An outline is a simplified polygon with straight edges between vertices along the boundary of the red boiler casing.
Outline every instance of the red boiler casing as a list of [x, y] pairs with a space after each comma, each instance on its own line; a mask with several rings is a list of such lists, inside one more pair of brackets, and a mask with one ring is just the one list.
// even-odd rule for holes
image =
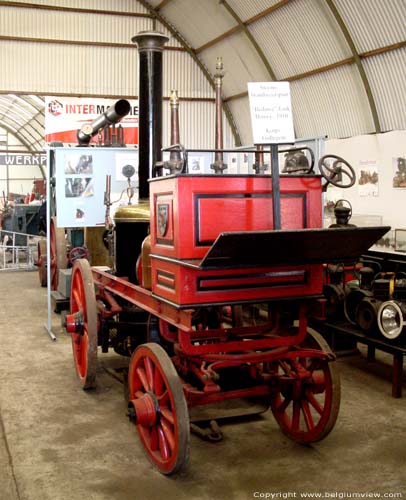
[[[317, 295], [322, 292], [322, 265], [316, 264], [259, 267], [255, 265], [255, 248], [252, 248], [252, 264], [230, 268], [225, 267], [205, 268], [201, 262], [221, 232], [246, 232], [273, 230], [272, 179], [268, 175], [197, 175], [183, 174], [150, 180], [152, 291], [154, 295], [179, 307], [189, 307], [208, 304], [237, 303], [259, 300]], [[317, 176], [289, 176], [280, 177], [281, 229], [322, 228], [322, 195], [321, 178]], [[300, 257], [300, 247], [297, 251]]]

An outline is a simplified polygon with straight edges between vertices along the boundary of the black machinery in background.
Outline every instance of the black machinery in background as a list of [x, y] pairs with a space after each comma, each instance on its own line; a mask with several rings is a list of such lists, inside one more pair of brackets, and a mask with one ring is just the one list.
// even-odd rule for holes
[[[3, 207], [0, 211], [1, 244], [6, 244], [18, 246], [26, 246], [30, 235], [36, 236], [40, 234], [43, 227], [41, 217], [41, 210], [42, 206], [40, 202], [31, 204], [25, 202], [25, 200], [18, 198], [11, 202], [6, 197], [3, 191]], [[13, 233], [20, 233], [14, 235]]]
[[[325, 313], [328, 320], [339, 322], [344, 321], [359, 328], [368, 336], [393, 344], [406, 345], [406, 259], [401, 256], [372, 251], [368, 251], [359, 261], [351, 266], [340, 264], [326, 265], [326, 281], [323, 291], [326, 300]], [[349, 223], [352, 213], [351, 206], [347, 200], [340, 200], [336, 203], [334, 211], [337, 222], [330, 227], [347, 227], [353, 225]]]

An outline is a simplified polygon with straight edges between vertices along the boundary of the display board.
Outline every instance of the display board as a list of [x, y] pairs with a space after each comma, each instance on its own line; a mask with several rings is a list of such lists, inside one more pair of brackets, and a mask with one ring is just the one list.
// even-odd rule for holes
[[[45, 96], [45, 139], [48, 144], [52, 142], [61, 142], [64, 144], [77, 144], [77, 132], [85, 123], [91, 123], [102, 114], [106, 112], [108, 108], [116, 103], [117, 99], [90, 98], [70, 97], [61, 97]], [[122, 119], [118, 124], [123, 128], [124, 138], [124, 143], [133, 145], [138, 144], [138, 100], [130, 100], [130, 113]], [[97, 145], [97, 134], [90, 142]]]
[[54, 148], [54, 154], [56, 181], [56, 210], [58, 227], [86, 227], [103, 226], [105, 222], [106, 207], [104, 201], [106, 186], [106, 176], [111, 174], [111, 186], [112, 200], [117, 199], [119, 194], [128, 187], [127, 178], [122, 175], [122, 168], [127, 165], [133, 166], [136, 173], [131, 179], [133, 187], [138, 188], [138, 153], [137, 149], [121, 148], [99, 148], [88, 147], [84, 148]]

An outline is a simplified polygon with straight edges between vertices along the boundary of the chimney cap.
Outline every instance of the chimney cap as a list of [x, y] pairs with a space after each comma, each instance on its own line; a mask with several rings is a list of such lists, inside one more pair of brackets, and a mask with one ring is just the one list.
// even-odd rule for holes
[[131, 39], [133, 43], [137, 43], [139, 51], [152, 51], [162, 51], [165, 44], [169, 39], [166, 35], [161, 32], [157, 31], [150, 31], [141, 31]]

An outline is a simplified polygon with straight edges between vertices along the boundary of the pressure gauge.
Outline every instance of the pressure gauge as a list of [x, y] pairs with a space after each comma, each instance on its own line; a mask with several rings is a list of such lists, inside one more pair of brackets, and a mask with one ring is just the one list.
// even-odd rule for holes
[[93, 128], [91, 124], [87, 123], [81, 126], [81, 132], [86, 135], [92, 135], [93, 131]]

